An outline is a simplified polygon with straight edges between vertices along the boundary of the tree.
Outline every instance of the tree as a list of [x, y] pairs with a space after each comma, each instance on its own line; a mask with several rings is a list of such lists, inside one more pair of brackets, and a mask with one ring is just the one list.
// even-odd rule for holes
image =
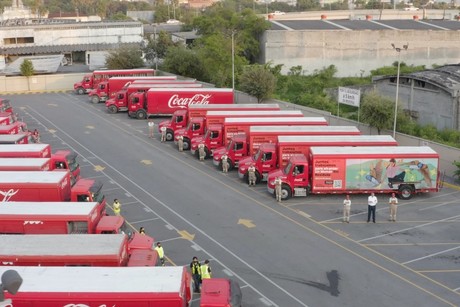
[[122, 47], [118, 49], [110, 52], [106, 59], [105, 65], [109, 69], [130, 69], [144, 67], [144, 63], [142, 59], [142, 52], [138, 48], [128, 47]]
[[454, 171], [453, 176], [457, 178], [459, 181], [460, 179], [460, 162], [458, 161], [454, 161], [453, 164], [454, 165], [457, 167], [457, 170]]
[[382, 129], [390, 129], [392, 125], [394, 117], [394, 102], [387, 98], [380, 96], [376, 91], [363, 95], [363, 101], [361, 105], [361, 116], [362, 122], [369, 124], [371, 127], [375, 127], [378, 131], [378, 134], [380, 134]]
[[270, 97], [274, 91], [276, 86], [276, 77], [271, 73], [269, 69], [261, 65], [252, 65], [245, 68], [240, 78], [240, 88], [245, 92], [257, 98], [258, 102], [259, 103], [265, 99]]
[[158, 34], [156, 39], [149, 38], [147, 46], [143, 50], [146, 60], [151, 63], [154, 63], [156, 60], [164, 58], [168, 49], [169, 48], [176, 45], [172, 40], [169, 34], [164, 31], [160, 31]]
[[27, 77], [28, 83], [28, 90], [30, 90], [30, 76], [34, 75], [35, 71], [33, 64], [31, 60], [25, 59], [20, 66], [20, 71], [22, 75]]
[[164, 60], [163, 65], [164, 70], [168, 71], [175, 74], [188, 77], [195, 78], [202, 81], [207, 81], [208, 79], [206, 72], [205, 67], [198, 56], [194, 50], [188, 49], [183, 46], [176, 46], [168, 49]]

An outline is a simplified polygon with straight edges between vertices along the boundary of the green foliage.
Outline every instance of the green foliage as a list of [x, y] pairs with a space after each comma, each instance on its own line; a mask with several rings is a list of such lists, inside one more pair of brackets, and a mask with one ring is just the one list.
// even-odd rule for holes
[[152, 64], [156, 60], [163, 59], [166, 55], [167, 49], [171, 47], [177, 45], [172, 40], [169, 34], [163, 31], [162, 31], [157, 34], [157, 39], [148, 38], [147, 46], [143, 50], [145, 55], [145, 59]]
[[119, 21], [132, 20], [132, 18], [128, 17], [128, 16], [121, 12], [118, 12], [114, 14], [109, 17], [109, 19], [115, 21]]
[[378, 131], [379, 135], [382, 129], [390, 129], [392, 125], [393, 121], [394, 109], [394, 103], [389, 99], [381, 96], [376, 92], [371, 92], [364, 95], [362, 100], [361, 109], [361, 121], [368, 124], [372, 127], [375, 127]]
[[252, 65], [246, 67], [243, 72], [240, 78], [240, 88], [245, 92], [257, 98], [258, 102], [259, 103], [265, 99], [269, 98], [275, 89], [276, 83], [276, 78], [269, 69], [263, 66], [259, 65]]
[[[397, 61], [395, 62], [394, 62], [392, 66], [386, 66], [372, 70], [371, 71], [371, 76], [392, 75], [397, 75], [397, 65], [398, 65]], [[404, 62], [400, 62], [400, 74], [407, 74], [420, 71], [426, 70], [425, 66], [424, 65], [416, 66], [410, 65], [412, 66], [407, 66]]]
[[107, 55], [105, 64], [108, 69], [131, 69], [144, 67], [144, 63], [142, 59], [142, 52], [137, 48], [128, 48], [124, 47], [117, 50], [110, 51], [108, 57]]
[[32, 61], [25, 59], [20, 66], [20, 69], [21, 75], [28, 77], [34, 75], [35, 71]]
[[202, 81], [207, 81], [208, 77], [206, 74], [205, 67], [197, 54], [194, 50], [188, 49], [183, 46], [176, 46], [168, 49], [162, 66], [164, 70], [183, 76], [195, 78]]
[[457, 178], [457, 180], [460, 180], [460, 161], [453, 161], [455, 162], [451, 163], [457, 167], [457, 170], [454, 171], [453, 176]]

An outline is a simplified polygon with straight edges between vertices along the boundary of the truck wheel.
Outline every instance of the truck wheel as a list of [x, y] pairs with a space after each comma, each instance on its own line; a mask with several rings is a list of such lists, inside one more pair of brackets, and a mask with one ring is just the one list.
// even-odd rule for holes
[[190, 150], [190, 141], [188, 139], [184, 139], [183, 142], [183, 150]]
[[414, 189], [412, 186], [408, 185], [402, 185], [399, 189], [399, 194], [400, 198], [404, 200], [408, 200], [411, 199], [414, 193]]
[[167, 130], [166, 135], [166, 141], [172, 141], [174, 137], [174, 133], [170, 130]]
[[83, 95], [85, 92], [86, 91], [82, 88], [78, 88], [76, 91], [78, 95]]
[[286, 184], [282, 184], [281, 192], [282, 198], [282, 200], [287, 200], [292, 197], [292, 193], [290, 187]]
[[112, 114], [116, 114], [118, 112], [118, 108], [114, 105], [110, 105], [108, 108], [108, 112]]
[[145, 110], [138, 110], [136, 113], [136, 118], [142, 120], [142, 119], [146, 119], [147, 118], [147, 114], [146, 114]]
[[93, 104], [98, 104], [99, 102], [99, 97], [95, 95], [94, 94], [91, 98], [91, 100]]

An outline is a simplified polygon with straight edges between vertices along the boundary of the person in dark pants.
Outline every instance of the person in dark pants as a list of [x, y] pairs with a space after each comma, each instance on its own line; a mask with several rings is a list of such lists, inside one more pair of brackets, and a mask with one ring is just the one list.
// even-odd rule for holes
[[193, 259], [191, 263], [190, 264], [190, 268], [194, 284], [194, 292], [196, 293], [200, 293], [201, 275], [201, 265], [197, 257], [193, 257]]
[[370, 193], [372, 194], [368, 197], [368, 215], [367, 222], [368, 224], [370, 222], [371, 214], [372, 216], [373, 223], [376, 223], [375, 216], [376, 210], [376, 206], [378, 201], [377, 198], [374, 193]]

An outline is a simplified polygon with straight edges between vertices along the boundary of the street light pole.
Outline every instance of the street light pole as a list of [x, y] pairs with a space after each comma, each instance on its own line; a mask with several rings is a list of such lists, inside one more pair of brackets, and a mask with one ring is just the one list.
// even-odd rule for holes
[[399, 87], [400, 67], [400, 55], [402, 50], [407, 50], [408, 48], [408, 44], [404, 45], [403, 44], [403, 49], [395, 46], [394, 44], [391, 44], [394, 49], [398, 52], [398, 60], [397, 73], [396, 90], [395, 105], [394, 114], [393, 133], [393, 138], [395, 138], [396, 133], [397, 115], [398, 107], [399, 91]]
[[234, 91], [235, 87], [235, 59], [234, 36], [236, 32], [234, 31], [232, 31], [232, 37], [231, 35], [232, 43], [232, 88]]

